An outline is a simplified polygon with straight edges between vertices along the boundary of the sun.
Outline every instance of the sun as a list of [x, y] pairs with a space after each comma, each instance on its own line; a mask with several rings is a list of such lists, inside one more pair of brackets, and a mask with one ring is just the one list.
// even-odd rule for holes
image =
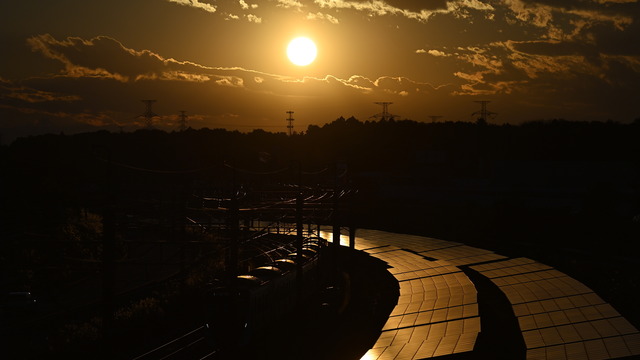
[[317, 55], [317, 49], [315, 43], [311, 39], [304, 37], [297, 37], [290, 42], [287, 48], [287, 55], [290, 61], [294, 64], [300, 66], [305, 66], [311, 64], [315, 59]]

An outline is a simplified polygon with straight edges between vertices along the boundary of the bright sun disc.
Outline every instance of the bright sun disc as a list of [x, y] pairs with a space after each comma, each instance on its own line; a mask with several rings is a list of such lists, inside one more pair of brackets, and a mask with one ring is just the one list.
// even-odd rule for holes
[[294, 64], [300, 66], [304, 66], [308, 65], [313, 62], [316, 57], [317, 53], [317, 49], [314, 43], [311, 39], [304, 37], [299, 37], [292, 40], [289, 44], [287, 48], [287, 55], [290, 61]]

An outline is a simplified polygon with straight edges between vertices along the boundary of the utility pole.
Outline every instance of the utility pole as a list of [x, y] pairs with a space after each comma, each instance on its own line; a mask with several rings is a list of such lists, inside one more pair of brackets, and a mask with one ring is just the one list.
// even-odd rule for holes
[[431, 120], [432, 123], [437, 121], [439, 119], [443, 117], [444, 116], [435, 115], [431, 115], [429, 116], [428, 116]]
[[289, 136], [292, 136], [293, 128], [293, 123], [294, 119], [292, 117], [293, 111], [287, 111], [285, 112], [289, 115], [287, 119], [285, 120], [288, 122], [287, 129], [288, 127]]
[[145, 124], [146, 128], [150, 129], [153, 128], [153, 117], [157, 117], [159, 115], [152, 111], [152, 104], [156, 102], [158, 100], [141, 100], [142, 102], [146, 104], [146, 109], [144, 113], [139, 116], [139, 117], [143, 117], [145, 120]]

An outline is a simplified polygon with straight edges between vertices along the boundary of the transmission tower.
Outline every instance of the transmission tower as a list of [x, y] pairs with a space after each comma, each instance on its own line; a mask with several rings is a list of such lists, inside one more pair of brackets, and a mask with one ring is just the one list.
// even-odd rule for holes
[[139, 117], [143, 117], [145, 120], [145, 125], [148, 129], [153, 127], [153, 118], [158, 116], [158, 114], [154, 113], [152, 110], [152, 104], [156, 102], [156, 100], [141, 100], [142, 102], [146, 104], [146, 109], [144, 113], [140, 115], [139, 116]]
[[187, 128], [187, 118], [186, 111], [182, 110], [181, 109], [179, 117], [180, 115], [179, 129], [181, 132], [186, 130]]
[[439, 119], [443, 117], [444, 116], [434, 115], [429, 115], [431, 116], [427, 116], [432, 120], [430, 121], [435, 122]]
[[477, 119], [478, 124], [479, 123], [486, 123], [488, 119], [489, 116], [494, 116], [498, 114], [487, 110], [487, 104], [491, 102], [491, 101], [484, 100], [482, 101], [473, 101], [481, 104], [481, 110], [475, 112], [471, 114], [472, 116], [477, 115], [481, 116]]
[[373, 118], [383, 120], [389, 120], [393, 118], [397, 117], [397, 115], [390, 114], [388, 110], [388, 106], [394, 103], [390, 102], [374, 102], [374, 103], [382, 106], [382, 112], [374, 115], [369, 118]]
[[289, 132], [289, 136], [291, 136], [293, 131], [293, 123], [294, 119], [292, 117], [293, 111], [286, 111], [286, 112], [289, 116], [286, 120], [288, 123], [287, 127]]

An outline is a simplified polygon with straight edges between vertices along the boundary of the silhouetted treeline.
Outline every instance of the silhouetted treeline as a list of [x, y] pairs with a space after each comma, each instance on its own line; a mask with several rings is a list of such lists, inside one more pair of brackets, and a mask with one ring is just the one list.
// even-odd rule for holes
[[[310, 125], [305, 133], [289, 137], [282, 133], [274, 133], [258, 130], [248, 133], [218, 129], [189, 130], [177, 133], [168, 133], [157, 130], [141, 130], [131, 133], [111, 133], [104, 131], [67, 136], [63, 135], [44, 135], [17, 139], [8, 147], [3, 148], [4, 165], [24, 170], [37, 164], [54, 171], [59, 167], [86, 168], [87, 164], [79, 163], [100, 157], [149, 167], [179, 170], [207, 166], [214, 162], [233, 161], [246, 166], [280, 166], [293, 160], [302, 161], [310, 167], [341, 161], [359, 170], [403, 169], [410, 165], [425, 152], [443, 152], [447, 162], [459, 162], [461, 167], [480, 158], [493, 161], [506, 160], [543, 160], [547, 161], [580, 160], [596, 161], [635, 160], [640, 146], [637, 140], [640, 129], [640, 122], [625, 124], [610, 122], [582, 122], [558, 120], [528, 122], [521, 125], [480, 125], [464, 122], [423, 123], [412, 121], [399, 121], [361, 122], [352, 117], [346, 119], [342, 117], [323, 126]], [[266, 154], [268, 158], [261, 158], [260, 153]]]
[[[559, 120], [529, 122], [522, 125], [481, 125], [461, 122], [423, 123], [412, 121], [361, 122], [352, 117], [347, 119], [340, 118], [323, 126], [310, 125], [305, 133], [292, 136], [258, 130], [248, 133], [234, 131], [202, 129], [171, 133], [155, 130], [142, 130], [131, 133], [111, 133], [104, 131], [74, 135], [45, 135], [17, 139], [9, 146], [2, 147], [2, 198], [31, 207], [35, 204], [87, 201], [103, 187], [110, 172], [117, 171], [123, 182], [150, 187], [170, 183], [178, 177], [184, 182], [203, 173], [157, 176], [152, 173], [142, 176], [134, 168], [177, 172], [211, 168], [208, 176], [224, 163], [256, 171], [268, 171], [289, 166], [298, 161], [304, 170], [316, 170], [337, 162], [347, 164], [355, 181], [361, 181], [365, 187], [380, 179], [366, 174], [382, 173], [394, 178], [390, 186], [450, 185], [461, 179], [485, 179], [490, 182], [519, 181], [524, 179], [509, 179], [503, 175], [538, 168], [549, 175], [539, 174], [545, 186], [553, 186], [555, 180], [564, 187], [571, 186], [571, 177], [556, 176], [557, 168], [567, 168], [562, 164], [597, 163], [625, 163], [633, 172], [629, 176], [637, 176], [640, 132], [640, 122], [621, 124], [613, 122], [579, 122]], [[616, 186], [599, 180], [589, 185], [589, 179], [582, 179], [575, 185]], [[124, 168], [110, 169], [109, 163], [124, 165], [133, 168], [129, 172]], [[5, 207], [3, 218], [15, 216]], [[541, 164], [561, 164], [551, 168], [538, 165]], [[45, 220], [55, 221], [55, 217], [47, 216]]]
[[[128, 171], [124, 168], [110, 169], [108, 163], [121, 164], [133, 168], [176, 172], [210, 168], [209, 176], [225, 163], [255, 171], [268, 171], [289, 166], [298, 161], [304, 170], [316, 170], [337, 162], [347, 164], [353, 177], [367, 186], [377, 177], [361, 175], [382, 173], [395, 178], [391, 186], [449, 185], [461, 179], [486, 179], [492, 182], [521, 181], [502, 176], [527, 169], [551, 172], [546, 177], [539, 174], [546, 186], [553, 186], [555, 181], [564, 186], [571, 186], [572, 178], [554, 175], [555, 168], [567, 168], [562, 164], [597, 163], [624, 163], [637, 172], [640, 149], [640, 122], [621, 124], [613, 122], [579, 122], [559, 120], [529, 122], [522, 125], [481, 125], [461, 122], [423, 123], [412, 121], [361, 122], [352, 117], [347, 119], [341, 118], [322, 126], [310, 125], [305, 133], [292, 136], [258, 130], [248, 133], [234, 131], [202, 129], [171, 133], [155, 130], [142, 130], [131, 133], [111, 133], [104, 131], [74, 135], [45, 135], [17, 139], [9, 146], [2, 147], [2, 197], [30, 206], [40, 203], [84, 202], [103, 187], [110, 171], [116, 171], [124, 182], [148, 187], [161, 186], [179, 177], [184, 181], [201, 176], [203, 172], [190, 174], [156, 176], [132, 169]], [[589, 179], [582, 179], [575, 186], [589, 183]], [[551, 168], [539, 164], [561, 164]], [[10, 210], [2, 218], [14, 216]], [[603, 182], [594, 180], [593, 186]]]

